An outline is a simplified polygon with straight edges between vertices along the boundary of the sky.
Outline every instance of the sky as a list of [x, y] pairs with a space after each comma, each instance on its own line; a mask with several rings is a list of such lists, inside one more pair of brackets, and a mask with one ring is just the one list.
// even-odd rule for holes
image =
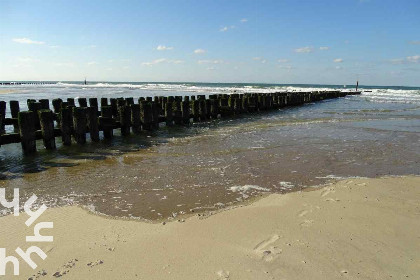
[[420, 86], [420, 0], [414, 0], [284, 0], [269, 1], [197, 0], [110, 1], [106, 0], [73, 1], [51, 0], [0, 0], [0, 80], [34, 80], [79, 81], [87, 77], [88, 81], [112, 81], [209, 82], [307, 84], [353, 84], [358, 80], [365, 85], [387, 85]]

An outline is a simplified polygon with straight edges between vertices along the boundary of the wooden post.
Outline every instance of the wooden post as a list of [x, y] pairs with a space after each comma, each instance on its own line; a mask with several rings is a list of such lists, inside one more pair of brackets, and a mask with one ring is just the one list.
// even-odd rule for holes
[[96, 98], [89, 98], [89, 106], [91, 107], [95, 107], [97, 112], [95, 113], [98, 113], [98, 99]]
[[99, 137], [98, 116], [98, 111], [97, 107], [88, 107], [87, 110], [87, 119], [90, 137], [92, 142], [99, 142], [100, 138]]
[[117, 99], [113, 98], [110, 98], [110, 102], [112, 110], [112, 116], [117, 117], [118, 115], [117, 103]]
[[39, 101], [41, 105], [40, 106], [40, 110], [49, 110], [50, 108], [49, 104], [49, 100], [47, 99], [40, 99]]
[[138, 104], [132, 104], [130, 105], [131, 109], [131, 122], [132, 128], [134, 133], [139, 133], [141, 130], [140, 111], [140, 105]]
[[87, 117], [87, 108], [85, 107], [74, 107], [73, 110], [73, 119], [74, 135], [75, 139], [78, 144], [85, 144], [86, 142], [86, 137]]
[[181, 101], [179, 101], [179, 98], [175, 98], [175, 102], [173, 104], [174, 121], [176, 125], [181, 125], [182, 123], [182, 116]]
[[[12, 118], [16, 119], [18, 118], [18, 114], [20, 111], [19, 102], [15, 100], [11, 100], [9, 103]], [[12, 125], [14, 125], [14, 131], [17, 132], [19, 131], [19, 127], [17, 122], [16, 122]]]
[[130, 122], [131, 116], [130, 107], [126, 105], [118, 106], [119, 119], [121, 128], [121, 135], [126, 136], [130, 134]]
[[47, 149], [55, 149], [56, 145], [54, 133], [54, 120], [53, 113], [51, 110], [47, 109], [43, 109], [39, 111], [38, 112], [40, 122], [42, 135], [44, 146]]
[[205, 121], [207, 118], [207, 113], [206, 102], [204, 98], [201, 97], [205, 95], [199, 95], [199, 109], [200, 121]]
[[106, 106], [108, 106], [108, 99], [106, 98], [101, 98], [101, 107]]
[[67, 146], [71, 145], [72, 125], [72, 113], [70, 108], [68, 108], [62, 107], [60, 114], [60, 123], [62, 138], [62, 143]]
[[191, 102], [191, 107], [192, 111], [193, 119], [194, 122], [198, 122], [199, 120], [200, 115], [199, 110], [199, 101], [194, 98]]
[[154, 130], [159, 128], [159, 108], [157, 103], [153, 101], [152, 103], [151, 101], [152, 111], [152, 122]]
[[41, 103], [39, 102], [34, 102], [32, 101], [28, 103], [28, 107], [29, 111], [35, 112], [34, 113], [34, 115], [33, 115], [35, 123], [35, 129], [38, 130], [40, 129], [40, 124], [39, 119], [38, 112], [41, 108]]
[[210, 99], [210, 114], [212, 119], [217, 119], [219, 112], [219, 104], [217, 99]]
[[153, 116], [152, 110], [152, 106], [150, 102], [143, 100], [140, 104], [140, 116], [142, 124], [143, 129], [146, 130], [151, 130], [152, 126]]
[[31, 111], [25, 111], [23, 112], [19, 112], [18, 115], [18, 121], [21, 140], [21, 143], [24, 154], [30, 154], [36, 152], [36, 140], [34, 116], [35, 113]]
[[6, 116], [6, 102], [4, 101], [0, 101], [0, 115], [4, 116], [3, 117], [3, 121], [0, 128], [1, 131], [0, 134], [4, 132], [5, 130], [5, 125], [4, 120]]
[[87, 107], [87, 99], [85, 98], [78, 98], [79, 107]]
[[125, 99], [126, 101], [126, 105], [130, 105], [134, 104], [134, 98], [133, 97], [129, 97]]
[[166, 102], [165, 105], [165, 115], [166, 125], [168, 126], [172, 126], [173, 124], [173, 103], [171, 102]]
[[54, 113], [59, 114], [61, 109], [62, 99], [58, 98], [57, 99], [53, 99], [52, 102], [53, 107], [54, 111]]
[[101, 117], [99, 118], [100, 124], [103, 130], [104, 137], [105, 139], [109, 139], [113, 137], [113, 126], [112, 111], [112, 107], [110, 106], [102, 106], [101, 109]]
[[73, 106], [74, 107], [75, 106], [75, 102], [74, 98], [67, 98], [67, 101], [69, 106]]
[[190, 122], [190, 103], [187, 99], [187, 101], [182, 101], [181, 105], [182, 115], [182, 120], [183, 124], [188, 125]]

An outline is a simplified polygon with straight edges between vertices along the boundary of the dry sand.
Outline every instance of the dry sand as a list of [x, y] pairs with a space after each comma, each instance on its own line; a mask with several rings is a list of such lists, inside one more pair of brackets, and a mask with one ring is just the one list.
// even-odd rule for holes
[[[49, 255], [44, 262], [36, 256], [32, 257], [40, 266], [34, 271], [21, 261], [21, 275], [18, 279], [26, 279], [38, 273], [33, 279], [55, 279], [54, 273], [64, 274], [61, 279], [290, 279], [420, 279], [420, 177], [403, 177], [405, 178], [349, 179], [312, 191], [269, 196], [250, 205], [225, 211], [204, 219], [194, 216], [183, 222], [172, 222], [165, 225], [110, 219], [94, 215], [77, 207], [50, 209], [42, 215], [42, 221], [54, 221], [54, 230], [46, 229], [43, 234], [53, 233], [54, 243], [38, 245]], [[31, 229], [25, 229], [26, 213], [18, 217], [9, 216], [0, 218], [0, 248], [6, 245], [9, 256], [18, 245], [26, 250], [25, 235], [31, 235]]]

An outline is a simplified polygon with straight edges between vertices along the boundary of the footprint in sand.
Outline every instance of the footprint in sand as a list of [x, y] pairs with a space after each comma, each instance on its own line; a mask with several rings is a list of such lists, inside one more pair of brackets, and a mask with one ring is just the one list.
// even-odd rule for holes
[[70, 272], [70, 269], [74, 268], [76, 266], [76, 262], [78, 262], [78, 260], [76, 259], [72, 259], [74, 260], [71, 260], [62, 266], [58, 271], [53, 274], [53, 277], [57, 277], [55, 278], [62, 277], [64, 275], [65, 275]]
[[303, 227], [308, 227], [312, 226], [314, 221], [312, 220], [306, 220], [299, 225]]
[[324, 190], [321, 192], [321, 197], [324, 197], [331, 193], [334, 193], [335, 191], [335, 189], [333, 188], [328, 188]]
[[274, 259], [278, 257], [278, 255], [282, 253], [282, 250], [276, 246], [273, 246], [273, 242], [274, 244], [279, 238], [280, 240], [280, 236], [276, 235], [273, 235], [272, 237], [262, 241], [254, 247], [254, 252], [256, 253], [258, 257], [265, 261], [270, 262], [274, 260]]
[[309, 213], [309, 211], [307, 210], [304, 210], [300, 211], [298, 215], [299, 217], [303, 217]]
[[219, 270], [221, 271], [219, 271], [216, 273], [219, 279], [229, 279], [230, 275], [229, 271]]

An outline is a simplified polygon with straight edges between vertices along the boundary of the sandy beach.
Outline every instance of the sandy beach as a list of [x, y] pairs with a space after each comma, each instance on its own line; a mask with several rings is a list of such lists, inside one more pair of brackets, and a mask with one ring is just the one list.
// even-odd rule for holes
[[[21, 260], [21, 275], [15, 279], [54, 279], [58, 277], [65, 279], [391, 279], [420, 279], [420, 273], [420, 187], [420, 177], [393, 177], [374, 179], [348, 179], [313, 190], [284, 194], [272, 194], [249, 205], [232, 209], [208, 216], [194, 216], [187, 219], [166, 223], [153, 224], [135, 221], [119, 220], [98, 216], [78, 207], [49, 208], [38, 221], [54, 221], [54, 230], [46, 229], [41, 233], [54, 236], [54, 243], [37, 244], [49, 256], [43, 261], [34, 255], [33, 259], [39, 266], [34, 271]], [[25, 227], [26, 213], [18, 217], [8, 216], [0, 218], [0, 236], [9, 256], [18, 245], [26, 250], [25, 238], [34, 229]]]

